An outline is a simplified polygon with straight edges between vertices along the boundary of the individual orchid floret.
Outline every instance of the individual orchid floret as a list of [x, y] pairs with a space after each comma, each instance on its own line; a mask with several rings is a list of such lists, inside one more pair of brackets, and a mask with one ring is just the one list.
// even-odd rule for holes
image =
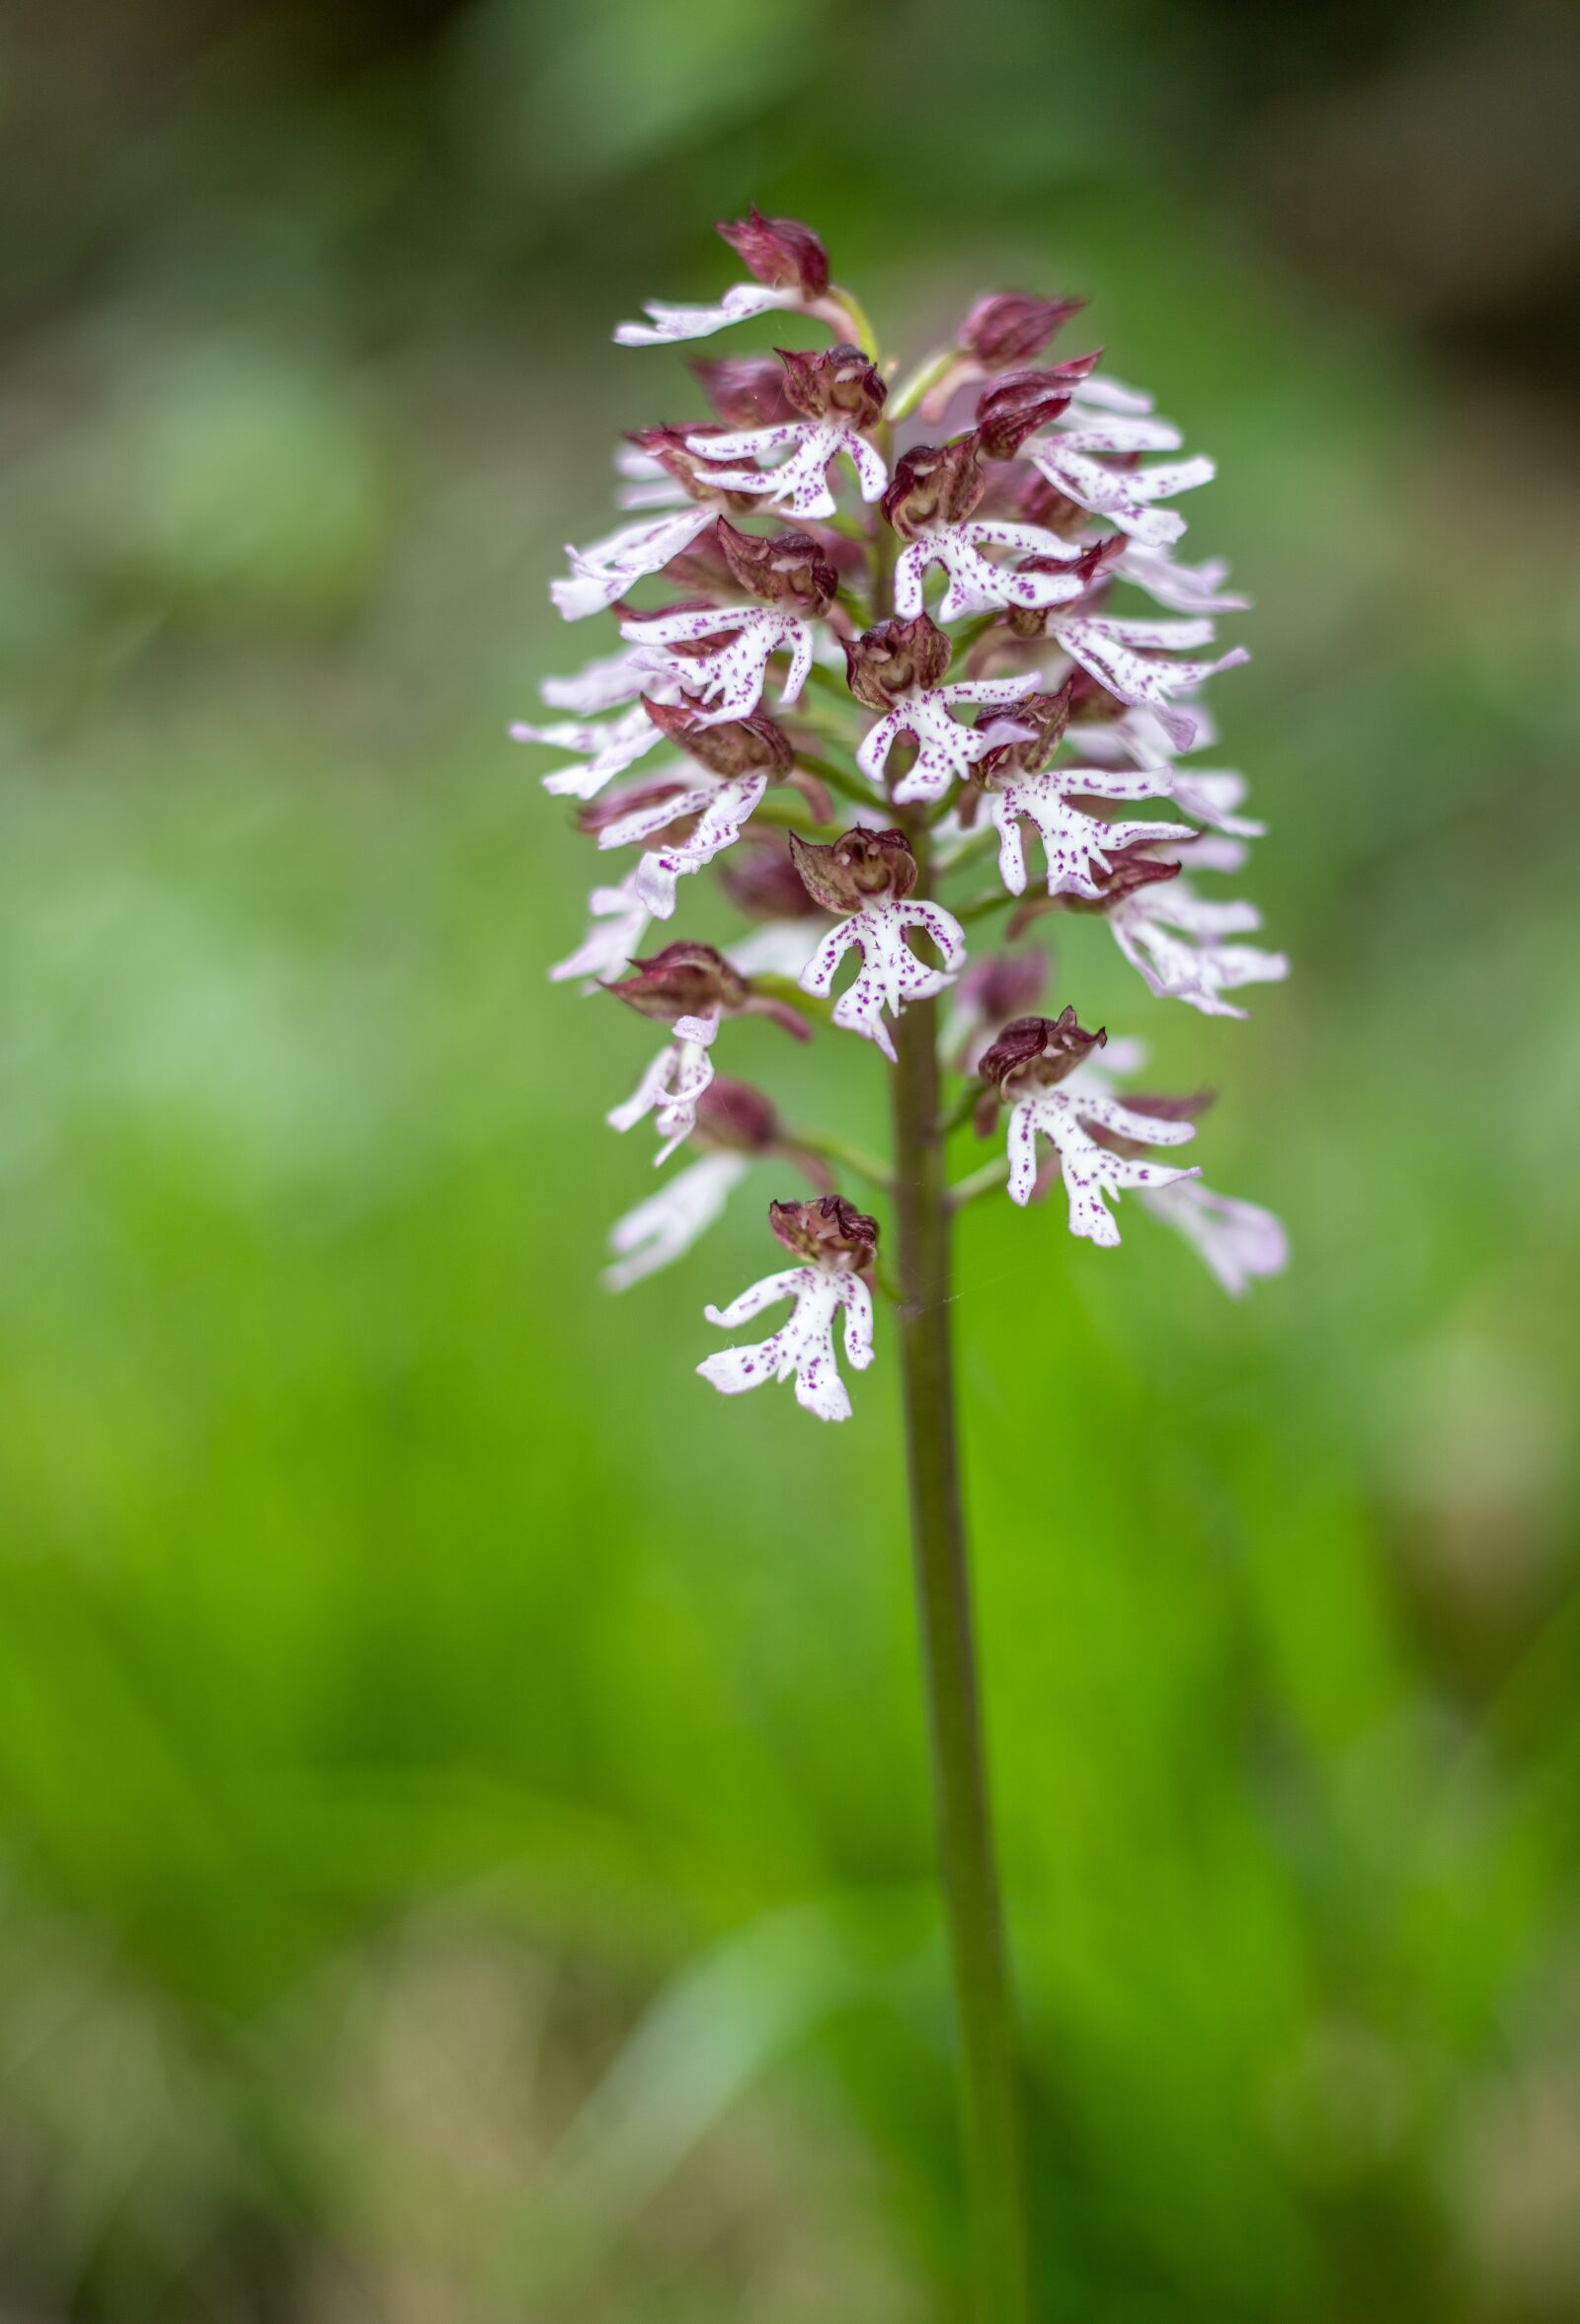
[[[1077, 550], [1053, 533], [1030, 524], [974, 516], [987, 486], [974, 431], [941, 446], [917, 445], [901, 457], [881, 504], [883, 516], [906, 544], [895, 566], [894, 590], [897, 611], [908, 619], [922, 612], [924, 574], [934, 563], [945, 568], [949, 582], [938, 611], [945, 622], [1000, 605], [1040, 608], [1082, 595], [1083, 581], [1049, 570], [1049, 561], [1076, 557]], [[1038, 568], [995, 567], [982, 552], [994, 545], [1043, 560]]]
[[623, 1133], [652, 1114], [662, 1142], [654, 1158], [657, 1167], [693, 1131], [697, 1103], [713, 1078], [713, 1065], [708, 1052], [718, 1032], [718, 1015], [675, 1019], [672, 1039], [648, 1066], [631, 1097], [605, 1115], [607, 1125]]
[[788, 531], [764, 538], [744, 534], [721, 519], [716, 532], [731, 580], [758, 603], [682, 609], [652, 616], [637, 616], [623, 625], [623, 635], [649, 654], [722, 638], [719, 647], [686, 670], [686, 686], [711, 719], [737, 719], [749, 716], [759, 704], [771, 657], [783, 651], [791, 659], [779, 700], [786, 705], [797, 700], [812, 668], [816, 643], [815, 622], [826, 613], [837, 589], [837, 576], [811, 535]]
[[779, 1001], [755, 994], [747, 978], [714, 948], [703, 943], [680, 941], [668, 946], [655, 956], [631, 962], [633, 973], [626, 981], [605, 987], [643, 1016], [671, 1027], [673, 1039], [647, 1069], [633, 1097], [606, 1115], [609, 1125], [623, 1132], [651, 1113], [664, 1142], [655, 1159], [660, 1164], [694, 1129], [698, 1102], [714, 1078], [709, 1050], [724, 1017], [754, 1013], [771, 1015], [798, 1039], [810, 1038], [798, 1014]]
[[[1141, 851], [1113, 858], [1100, 904], [1120, 949], [1155, 996], [1179, 998], [1206, 1014], [1243, 1018], [1249, 1013], [1226, 1000], [1224, 994], [1251, 983], [1282, 980], [1289, 972], [1287, 957], [1228, 939], [1256, 932], [1261, 926], [1261, 912], [1246, 899], [1219, 901], [1200, 896], [1185, 879], [1177, 877], [1179, 865], [1159, 862]], [[1199, 863], [1209, 842], [1197, 841], [1194, 852]]]
[[953, 706], [967, 704], [1005, 706], [1021, 701], [1039, 682], [1035, 672], [999, 679], [943, 682], [951, 655], [951, 642], [924, 613], [908, 621], [886, 620], [844, 646], [850, 691], [864, 706], [884, 713], [864, 738], [856, 754], [858, 768], [876, 786], [881, 782], [891, 750], [903, 736], [915, 743], [916, 760], [893, 791], [897, 804], [944, 798], [954, 781], [966, 778], [974, 764], [991, 745], [985, 734], [962, 725], [953, 717]]
[[984, 1055], [978, 1071], [1008, 1109], [1009, 1198], [1024, 1207], [1037, 1190], [1037, 1137], [1045, 1136], [1058, 1151], [1068, 1199], [1070, 1232], [1103, 1247], [1116, 1247], [1122, 1238], [1105, 1200], [1128, 1189], [1165, 1186], [1194, 1174], [1111, 1151], [1093, 1132], [1104, 1129], [1148, 1145], [1185, 1143], [1195, 1134], [1192, 1123], [1145, 1118], [1094, 1088], [1069, 1079], [1085, 1057], [1107, 1040], [1105, 1032], [1085, 1033], [1067, 1006], [1057, 1020], [1031, 1016], [1013, 1022]]
[[631, 1098], [606, 1114], [608, 1125], [624, 1133], [651, 1113], [663, 1142], [654, 1162], [662, 1163], [694, 1128], [697, 1103], [715, 1075], [709, 1052], [724, 1015], [738, 1008], [746, 996], [745, 980], [713, 947], [679, 941], [649, 958], [632, 961], [633, 976], [606, 988], [644, 1016], [671, 1026], [672, 1039], [648, 1067]]
[[830, 323], [836, 329], [848, 328], [849, 318], [838, 298], [830, 296], [830, 262], [821, 240], [807, 227], [794, 219], [765, 217], [753, 207], [743, 221], [718, 224], [717, 231], [742, 260], [754, 280], [735, 285], [712, 307], [646, 302], [647, 323], [622, 323], [613, 335], [619, 345], [639, 347], [704, 338], [737, 322], [775, 310], [805, 313]]
[[1000, 838], [999, 873], [1010, 894], [1023, 894], [1028, 879], [1021, 822], [1032, 822], [1044, 845], [1048, 893], [1098, 899], [1114, 854], [1130, 847], [1194, 836], [1189, 826], [1163, 821], [1111, 821], [1084, 812], [1077, 800], [1137, 800], [1165, 790], [1170, 779], [1164, 770], [1129, 771], [1079, 767], [1051, 767], [1048, 763], [1063, 736], [1067, 716], [1067, 692], [1033, 696], [1009, 715], [987, 723], [982, 730], [993, 745], [975, 768]]
[[873, 1358], [873, 1303], [868, 1279], [876, 1257], [878, 1225], [838, 1195], [829, 1195], [811, 1202], [770, 1203], [769, 1222], [777, 1238], [806, 1263], [760, 1279], [723, 1309], [708, 1305], [706, 1319], [724, 1329], [734, 1329], [784, 1298], [795, 1302], [791, 1319], [761, 1344], [717, 1352], [697, 1366], [698, 1373], [723, 1393], [736, 1394], [794, 1376], [798, 1403], [825, 1421], [843, 1421], [851, 1415], [850, 1397], [837, 1368], [832, 1336], [836, 1315], [844, 1309], [844, 1354], [851, 1367], [863, 1371]]
[[822, 354], [776, 349], [785, 368], [785, 394], [802, 418], [768, 427], [689, 435], [686, 446], [706, 461], [762, 463], [778, 453], [784, 456], [773, 465], [725, 466], [712, 470], [714, 488], [760, 496], [804, 520], [829, 518], [838, 512], [827, 476], [835, 457], [846, 456], [856, 473], [862, 498], [870, 503], [882, 494], [889, 478], [885, 462], [865, 432], [879, 418], [888, 392], [886, 383], [863, 351], [852, 344], [841, 343]]
[[616, 813], [593, 823], [600, 849], [657, 841], [644, 855], [634, 877], [635, 891], [656, 919], [672, 917], [678, 878], [700, 871], [739, 837], [741, 828], [760, 802], [770, 781], [788, 771], [794, 758], [788, 738], [768, 718], [759, 715], [712, 725], [680, 707], [649, 702], [649, 716], [699, 762], [704, 776], [687, 784], [650, 786], [639, 795], [616, 803]]
[[776, 653], [787, 653], [791, 659], [778, 700], [786, 708], [797, 700], [813, 665], [816, 639], [814, 629], [796, 613], [785, 608], [758, 605], [688, 608], [651, 616], [637, 615], [621, 626], [625, 637], [672, 647], [719, 639], [718, 649], [700, 658], [686, 676], [703, 719], [737, 720], [751, 716], [761, 700], [769, 663]]
[[609, 1290], [621, 1290], [680, 1258], [719, 1218], [733, 1190], [749, 1175], [753, 1160], [788, 1152], [775, 1107], [764, 1094], [741, 1082], [718, 1076], [697, 1098], [690, 1144], [701, 1150], [699, 1159], [665, 1183], [658, 1192], [616, 1221], [607, 1239], [613, 1258], [602, 1278]]
[[1077, 895], [1095, 900], [1101, 892], [1099, 880], [1110, 868], [1111, 854], [1127, 846], [1192, 837], [1189, 826], [1160, 821], [1111, 820], [1087, 813], [1074, 804], [1077, 797], [1128, 798], [1141, 795], [1142, 778], [1093, 769], [1062, 768], [1039, 775], [1001, 778], [988, 785], [988, 809], [1000, 834], [998, 869], [1006, 891], [1017, 896], [1025, 891], [1027, 873], [1021, 820], [1032, 822], [1044, 845], [1048, 893]]
[[[833, 1023], [872, 1041], [893, 1063], [897, 1053], [883, 1012], [898, 1016], [909, 1001], [926, 998], [947, 986], [967, 956], [960, 922], [938, 904], [913, 897], [917, 867], [905, 835], [897, 829], [875, 832], [856, 827], [827, 847], [790, 835], [791, 851], [809, 893], [826, 908], [848, 915], [827, 935], [801, 972], [800, 983], [810, 994], [828, 996], [844, 954], [854, 946], [863, 956], [859, 974], [833, 1005]], [[941, 968], [926, 965], [911, 948], [908, 938], [913, 929], [929, 938], [943, 960]]]

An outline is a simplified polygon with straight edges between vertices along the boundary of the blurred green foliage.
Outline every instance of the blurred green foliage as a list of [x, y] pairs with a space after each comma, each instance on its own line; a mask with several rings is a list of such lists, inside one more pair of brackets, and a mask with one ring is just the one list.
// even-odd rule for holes
[[[587, 859], [503, 731], [585, 641], [551, 633], [543, 584], [563, 542], [601, 530], [612, 431], [697, 409], [678, 358], [617, 355], [605, 333], [641, 296], [700, 296], [732, 276], [707, 225], [752, 198], [811, 216], [896, 345], [913, 352], [987, 284], [1090, 288], [1094, 331], [1223, 463], [1194, 531], [1256, 588], [1252, 667], [1223, 687], [1226, 741], [1274, 825], [1254, 885], [1299, 975], [1230, 1029], [1147, 1005], [1088, 925], [1062, 942], [1057, 997], [1152, 1042], [1161, 1078], [1220, 1082], [1211, 1177], [1290, 1218], [1296, 1271], [1239, 1309], [1139, 1213], [1113, 1256], [994, 1205], [967, 1222], [958, 1312], [991, 1728], [1032, 2085], [1046, 2314], [1065, 2324], [1566, 2324], [1580, 2308], [1580, 1702], [1576, 1698], [1577, 1104], [1573, 383], [1555, 320], [1576, 165], [1529, 134], [1564, 50], [1557, 11], [1163, 8], [713, 6], [110, 7], [24, 8], [0, 38], [8, 179], [0, 523], [0, 2309], [19, 2319], [531, 2319], [533, 2324], [927, 2324], [952, 2314], [959, 2260], [947, 2006], [934, 1908], [891, 1371], [879, 1357], [848, 1431], [817, 1431], [781, 1397], [726, 1408], [694, 1382], [703, 1305], [761, 1270], [750, 1200], [685, 1264], [615, 1304], [594, 1288], [604, 1226], [652, 1181], [598, 1120], [647, 1049], [643, 1032], [542, 981], [579, 929]], [[784, 1074], [787, 1101], [880, 1132], [874, 1062], [844, 1043]], [[742, 1029], [740, 1071], [781, 1072], [772, 1030]]]

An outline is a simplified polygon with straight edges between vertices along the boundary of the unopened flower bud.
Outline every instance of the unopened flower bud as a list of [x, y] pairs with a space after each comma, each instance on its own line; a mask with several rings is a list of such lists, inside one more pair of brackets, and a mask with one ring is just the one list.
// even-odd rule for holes
[[724, 426], [729, 428], [751, 428], [780, 425], [792, 419], [795, 410], [786, 396], [783, 368], [771, 355], [696, 359], [690, 365]]
[[746, 533], [719, 518], [714, 532], [731, 577], [739, 587], [763, 602], [784, 606], [814, 618], [826, 613], [838, 588], [838, 577], [819, 542], [807, 533], [792, 529], [764, 537]]
[[833, 1193], [807, 1202], [771, 1201], [769, 1207], [769, 1224], [776, 1237], [796, 1258], [833, 1273], [862, 1273], [875, 1262], [879, 1232], [877, 1219], [858, 1211], [846, 1199]]
[[743, 1007], [750, 996], [747, 981], [715, 948], [704, 943], [681, 940], [670, 944], [650, 958], [632, 960], [633, 974], [622, 982], [603, 987], [647, 1018], [673, 1026], [680, 1018], [701, 1018], [713, 1013], [733, 1012]]
[[887, 619], [852, 641], [843, 641], [850, 692], [867, 708], [885, 712], [913, 687], [932, 688], [941, 684], [948, 667], [952, 651], [950, 639], [923, 613], [908, 621]]
[[785, 369], [785, 395], [796, 410], [809, 419], [820, 420], [837, 416], [857, 429], [870, 426], [880, 416], [888, 393], [887, 384], [863, 350], [845, 342], [822, 351], [775, 349]]
[[740, 719], [708, 724], [686, 705], [661, 703], [644, 694], [643, 703], [649, 717], [660, 730], [712, 773], [729, 778], [766, 767], [775, 775], [785, 773], [793, 763], [794, 751], [789, 736], [770, 717], [759, 711]]
[[941, 446], [917, 445], [901, 456], [880, 504], [884, 516], [901, 539], [912, 540], [935, 525], [964, 523], [981, 503], [986, 487], [979, 454], [979, 440], [974, 430]]
[[911, 893], [917, 878], [916, 865], [905, 833], [898, 829], [875, 831], [856, 826], [829, 845], [805, 841], [793, 832], [788, 836], [791, 855], [808, 893], [825, 909], [845, 915], [858, 911], [870, 897], [901, 901]]
[[1041, 952], [1029, 951], [983, 956], [974, 962], [957, 982], [954, 999], [958, 1008], [975, 1014], [982, 1022], [1001, 1027], [1018, 1018], [1040, 995], [1047, 977], [1048, 962]]
[[977, 957], [956, 981], [943, 1040], [958, 1071], [973, 1073], [978, 1059], [1006, 1025], [1033, 1009], [1043, 992], [1050, 967], [1048, 956], [1039, 950], [1016, 951]]
[[718, 223], [717, 232], [734, 249], [755, 280], [776, 288], [797, 288], [808, 302], [823, 297], [830, 285], [830, 265], [826, 249], [810, 228], [795, 219], [764, 216], [753, 206], [744, 220]]
[[742, 1081], [717, 1076], [697, 1101], [693, 1142], [715, 1149], [753, 1154], [768, 1153], [780, 1142], [781, 1126], [777, 1111], [769, 1097]]
[[721, 885], [733, 903], [750, 919], [766, 922], [799, 919], [816, 909], [786, 842], [776, 837], [747, 832], [744, 845], [733, 852], [720, 866]]
[[1106, 1028], [1089, 1034], [1079, 1026], [1072, 1006], [1066, 1006], [1057, 1020], [1035, 1015], [1018, 1018], [1008, 1025], [980, 1059], [978, 1073], [1003, 1097], [1029, 1086], [1052, 1087], [1061, 1081], [1095, 1048], [1106, 1045]]
[[1013, 459], [1029, 436], [1052, 422], [1067, 408], [1072, 388], [1089, 374], [1099, 359], [1096, 352], [1051, 368], [1014, 370], [990, 380], [979, 397], [976, 416], [985, 450], [994, 458]]
[[1062, 325], [1085, 305], [1083, 298], [1044, 299], [1011, 292], [987, 294], [972, 307], [960, 328], [959, 345], [986, 365], [1025, 364], [1032, 361]]

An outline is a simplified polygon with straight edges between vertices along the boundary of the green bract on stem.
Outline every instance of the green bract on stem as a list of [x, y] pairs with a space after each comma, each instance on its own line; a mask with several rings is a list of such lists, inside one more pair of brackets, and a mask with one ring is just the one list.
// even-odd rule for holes
[[[706, 1320], [733, 1335], [772, 1309], [776, 1327], [714, 1350], [696, 1369], [724, 1395], [790, 1380], [802, 1409], [832, 1423], [852, 1416], [849, 1384], [880, 1353], [874, 1293], [890, 1301], [903, 1393], [916, 1602], [957, 2029], [972, 2308], [978, 2324], [1029, 2324], [1031, 2276], [1018, 2071], [981, 1711], [952, 1345], [954, 1215], [989, 1194], [1066, 1210], [1074, 1235], [1112, 1250], [1122, 1195], [1183, 1236], [1231, 1292], [1284, 1265], [1283, 1233], [1266, 1210], [1209, 1191], [1173, 1151], [1192, 1142], [1208, 1095], [1122, 1097], [1139, 1045], [1080, 1023], [1072, 1002], [1043, 1016], [1048, 932], [1102, 926], [1150, 994], [1236, 1018], [1240, 988], [1284, 974], [1283, 958], [1253, 945], [1254, 908], [1196, 885], [1236, 868], [1255, 834], [1237, 773], [1196, 767], [1205, 682], [1244, 655], [1209, 657], [1217, 614], [1238, 607], [1222, 565], [1181, 561], [1175, 500], [1213, 474], [1143, 394], [1102, 374], [1096, 352], [1051, 362], [1045, 352], [1079, 301], [992, 292], [894, 388], [868, 317], [808, 226], [755, 211], [719, 229], [746, 271], [712, 305], [652, 304], [614, 335], [627, 348], [689, 343], [756, 320], [770, 345], [694, 365], [713, 417], [636, 431], [616, 457], [625, 521], [571, 558], [550, 591], [568, 622], [608, 615], [615, 646], [542, 690], [555, 718], [513, 731], [562, 754], [544, 779], [599, 854], [585, 936], [552, 972], [662, 1028], [664, 1044], [607, 1123], [657, 1132], [658, 1159], [688, 1158], [615, 1224], [606, 1280], [620, 1290], [683, 1256], [754, 1177], [778, 1264]], [[820, 1123], [788, 1128], [768, 1091], [736, 1077], [752, 1016], [800, 1045], [852, 1034], [870, 1045], [888, 1080], [893, 1151], [888, 1160]], [[742, 926], [713, 943], [687, 927], [695, 899], [715, 884]], [[951, 1186], [950, 1143], [968, 1122], [1003, 1143]], [[786, 314], [824, 327], [828, 345], [788, 349], [775, 342]], [[969, 957], [978, 931], [1015, 903], [996, 948]]]

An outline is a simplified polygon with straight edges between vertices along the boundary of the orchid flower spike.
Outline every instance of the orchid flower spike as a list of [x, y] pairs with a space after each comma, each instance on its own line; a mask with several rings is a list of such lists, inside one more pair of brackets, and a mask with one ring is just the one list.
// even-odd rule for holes
[[[1046, 914], [1064, 914], [1060, 979], [1079, 974], [1098, 918], [1151, 992], [1219, 1018], [1241, 1016], [1240, 989], [1287, 973], [1249, 902], [1213, 896], [1209, 876], [1236, 869], [1261, 831], [1240, 773], [1217, 760], [1210, 683], [1247, 658], [1217, 626], [1245, 606], [1221, 559], [1184, 555], [1182, 505], [1214, 473], [1145, 392], [1111, 377], [1097, 349], [1066, 356], [1049, 345], [1082, 302], [1016, 289], [986, 292], [943, 344], [908, 366], [888, 358], [810, 225], [755, 210], [719, 229], [747, 272], [714, 305], [653, 305], [614, 335], [626, 347], [689, 343], [755, 319], [757, 340], [674, 368], [701, 403], [625, 437], [614, 455], [612, 529], [568, 555], [551, 596], [570, 622], [609, 613], [609, 634], [584, 666], [542, 681], [543, 711], [511, 729], [515, 740], [553, 752], [541, 785], [621, 872], [592, 889], [582, 934], [550, 974], [616, 997], [663, 1029], [663, 1046], [607, 1121], [621, 1131], [651, 1122], [658, 1160], [685, 1159], [612, 1228], [606, 1282], [623, 1288], [687, 1252], [759, 1162], [802, 1171], [816, 1199], [774, 1203], [769, 1219], [797, 1262], [712, 1317], [733, 1325], [785, 1298], [791, 1316], [769, 1340], [710, 1356], [700, 1370], [726, 1393], [793, 1375], [802, 1404], [830, 1419], [850, 1411], [831, 1337], [841, 1309], [851, 1364], [870, 1360], [878, 1228], [844, 1189], [930, 1185], [942, 1215], [1003, 1182], [995, 1166], [946, 1186], [956, 1127], [1006, 1118], [1008, 1193], [1018, 1206], [1062, 1181], [1076, 1235], [1116, 1244], [1116, 1198], [1129, 1193], [1181, 1233], [1231, 1292], [1284, 1266], [1284, 1231], [1268, 1211], [1211, 1191], [1177, 1151], [1192, 1140], [1199, 1102], [1124, 1096], [1104, 1031], [1084, 1032], [1072, 1004], [1044, 1017]], [[898, 1067], [894, 1166], [817, 1120], [814, 1073], [787, 1127], [770, 1094], [718, 1072], [755, 1038], [739, 1021], [766, 1015], [801, 1042], [856, 1033], [875, 1072]], [[785, 314], [825, 326], [815, 347], [772, 347]], [[914, 1314], [915, 1244], [902, 1250], [897, 1282]]]

